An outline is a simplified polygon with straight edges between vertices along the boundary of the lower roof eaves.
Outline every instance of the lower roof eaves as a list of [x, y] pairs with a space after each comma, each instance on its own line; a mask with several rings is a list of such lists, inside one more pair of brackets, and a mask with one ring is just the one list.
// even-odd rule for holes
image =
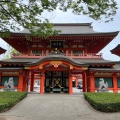
[[24, 70], [24, 68], [22, 67], [2, 67], [4, 68], [0, 68], [0, 71], [17, 71]]
[[116, 68], [118, 69], [112, 68], [89, 68], [90, 71], [99, 72], [120, 72], [120, 69]]

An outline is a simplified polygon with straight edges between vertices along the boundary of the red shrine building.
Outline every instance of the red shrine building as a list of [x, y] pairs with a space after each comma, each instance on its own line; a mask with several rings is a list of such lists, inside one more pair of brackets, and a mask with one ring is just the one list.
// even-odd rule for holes
[[[98, 32], [94, 31], [90, 23], [83, 23], [79, 24], [69, 23], [64, 23], [62, 24], [54, 24], [53, 29], [61, 30], [61, 33], [57, 36], [51, 36], [47, 38], [39, 37], [39, 38], [34, 36], [26, 29], [18, 33], [11, 33], [10, 37], [3, 38], [6, 43], [10, 44], [14, 48], [22, 54], [18, 55], [15, 55], [10, 59], [0, 61], [0, 89], [3, 89], [5, 81], [12, 77], [13, 77], [14, 83], [15, 88], [20, 92], [24, 91], [28, 91], [28, 86], [30, 86], [30, 91], [33, 91], [34, 89], [35, 80], [39, 80], [40, 84], [40, 89], [39, 94], [48, 93], [67, 93], [72, 94], [73, 92], [72, 85], [73, 87], [73, 78], [75, 82], [75, 86], [77, 86], [79, 78], [83, 79], [82, 80], [83, 88], [83, 92], [96, 92], [98, 88], [100, 78], [104, 78], [104, 82], [107, 82], [109, 91], [117, 93], [120, 92], [120, 69], [119, 62], [116, 62], [103, 59], [102, 54], [98, 54], [99, 50], [100, 51], [107, 45], [117, 36], [118, 32]], [[27, 33], [29, 36], [29, 40], [25, 38]]]

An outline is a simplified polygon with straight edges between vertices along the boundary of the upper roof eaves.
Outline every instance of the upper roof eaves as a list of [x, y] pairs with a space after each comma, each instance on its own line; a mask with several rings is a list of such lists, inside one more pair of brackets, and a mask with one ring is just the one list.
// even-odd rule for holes
[[[72, 35], [70, 36], [78, 35], [82, 36], [87, 35], [85, 36], [89, 35], [87, 36], [94, 36], [92, 35], [97, 36], [101, 36], [106, 35], [104, 36], [109, 35], [114, 35], [116, 36], [119, 32], [120, 31], [110, 32], [98, 32], [94, 31], [92, 25], [91, 27], [91, 23], [55, 23], [54, 25], [53, 23], [53, 28], [54, 30], [58, 30], [62, 31], [60, 33], [60, 35]], [[26, 34], [31, 34], [29, 30], [27, 29], [23, 29], [22, 31], [16, 32], [11, 32], [15, 35], [22, 35], [24, 36]], [[37, 30], [37, 27], [36, 28]]]
[[[92, 25], [91, 27], [91, 23], [56, 23], [54, 24], [53, 25], [53, 29], [55, 30], [59, 30], [62, 32], [59, 34], [82, 34], [85, 33], [83, 34], [88, 33], [98, 33], [94, 31]], [[30, 34], [30, 31], [27, 29], [22, 29], [24, 30], [17, 32], [13, 32], [16, 33], [23, 33]], [[36, 28], [37, 30], [37, 27]]]

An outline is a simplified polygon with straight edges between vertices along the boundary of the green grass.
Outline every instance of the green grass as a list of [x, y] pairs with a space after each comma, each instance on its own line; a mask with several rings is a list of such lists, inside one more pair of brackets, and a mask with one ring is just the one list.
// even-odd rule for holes
[[19, 102], [27, 96], [27, 92], [14, 92], [8, 91], [10, 92], [0, 92], [0, 112], [1, 112], [5, 111], [9, 109]]
[[120, 111], [120, 94], [118, 93], [114, 93], [102, 92], [100, 93], [84, 93], [85, 99], [89, 102], [91, 106], [95, 108], [97, 110], [104, 112], [116, 112]]

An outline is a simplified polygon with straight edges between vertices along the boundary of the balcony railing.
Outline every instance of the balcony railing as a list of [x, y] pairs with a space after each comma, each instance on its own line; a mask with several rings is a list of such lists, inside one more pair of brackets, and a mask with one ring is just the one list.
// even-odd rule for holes
[[36, 54], [21, 54], [19, 55], [13, 54], [13, 58], [41, 58], [46, 56], [46, 54], [34, 55]]
[[[64, 54], [64, 55], [69, 57], [72, 58], [102, 58], [102, 55], [100, 54], [96, 55], [95, 53], [88, 53], [86, 54], [81, 54], [77, 55], [71, 54]], [[15, 55], [14, 53], [13, 58], [41, 58], [46, 56], [49, 54], [42, 54], [38, 55], [32, 54], [27, 54]]]
[[81, 54], [77, 55], [71, 54], [65, 55], [68, 56], [71, 58], [102, 58], [102, 55], [100, 54], [97, 55], [96, 53], [88, 53], [86, 54]]

